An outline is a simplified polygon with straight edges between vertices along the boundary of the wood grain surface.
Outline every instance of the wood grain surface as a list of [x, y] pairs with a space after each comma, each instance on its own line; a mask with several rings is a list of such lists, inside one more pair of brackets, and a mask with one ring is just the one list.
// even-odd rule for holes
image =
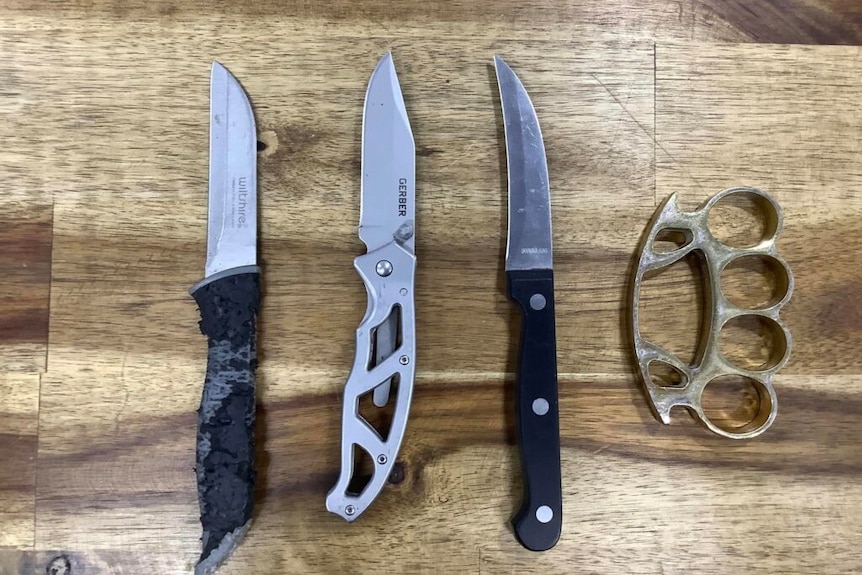
[[[191, 574], [200, 546], [194, 467], [195, 420], [207, 351], [187, 289], [202, 276], [205, 251], [209, 64], [218, 58], [241, 80], [253, 102], [258, 123], [261, 256], [264, 274], [258, 418], [260, 477], [255, 521], [249, 536], [219, 573], [854, 573], [862, 571], [857, 542], [862, 534], [862, 355], [859, 253], [862, 248], [862, 51], [862, 9], [850, 0], [474, 2], [309, 2], [89, 1], [0, 1], [0, 417], [0, 574]], [[736, 443], [712, 436], [680, 412], [667, 427], [654, 420], [636, 378], [629, 344], [627, 292], [639, 240], [657, 204], [673, 192], [689, 210], [726, 186], [761, 186], [781, 203], [786, 219], [778, 247], [795, 274], [796, 292], [782, 314], [795, 338], [792, 359], [776, 380], [780, 414], [774, 426], [757, 440]], [[324, 497], [338, 475], [341, 390], [354, 354], [354, 331], [365, 310], [365, 292], [351, 262], [364, 249], [358, 238], [360, 125], [365, 87], [376, 60], [392, 49], [417, 145], [417, 382], [407, 435], [394, 476], [371, 509], [353, 525], [325, 512]], [[518, 329], [503, 283], [506, 213], [505, 158], [491, 57], [501, 53], [521, 76], [537, 108], [547, 149], [553, 198], [564, 503], [563, 537], [555, 549], [539, 555], [520, 548], [507, 525], [521, 495], [511, 390]], [[684, 356], [693, 353], [702, 300], [698, 267], [682, 265], [647, 282], [643, 300], [649, 336]], [[722, 282], [736, 297], [767, 298], [775, 286], [769, 270], [756, 267], [731, 272]], [[756, 363], [769, 356], [770, 337], [758, 329], [741, 329], [722, 340], [726, 354]], [[752, 394], [732, 387], [711, 392], [711, 407], [729, 422], [752, 414]], [[717, 233], [746, 234], [761, 222], [756, 215], [732, 205], [715, 223]]]

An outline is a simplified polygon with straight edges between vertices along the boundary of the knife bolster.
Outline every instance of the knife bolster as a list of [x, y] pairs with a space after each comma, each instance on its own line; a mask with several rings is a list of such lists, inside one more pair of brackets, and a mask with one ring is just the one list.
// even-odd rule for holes
[[255, 378], [256, 359], [256, 321], [260, 306], [260, 275], [257, 267], [233, 269], [208, 278], [194, 287], [192, 293], [200, 309], [200, 330], [208, 339], [208, 357], [206, 374], [198, 416], [196, 470], [203, 537], [202, 562], [212, 560], [211, 554], [218, 555], [225, 538], [247, 524], [251, 518], [254, 500], [255, 469], [254, 462]]

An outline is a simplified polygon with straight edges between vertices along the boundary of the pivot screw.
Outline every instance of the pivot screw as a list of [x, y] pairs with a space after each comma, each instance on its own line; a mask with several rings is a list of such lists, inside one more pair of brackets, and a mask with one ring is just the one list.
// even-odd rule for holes
[[345, 514], [349, 516], [353, 516], [355, 513], [355, 507], [352, 505], [347, 505], [345, 509]]
[[391, 263], [387, 260], [380, 260], [376, 265], [376, 273], [382, 277], [386, 277], [390, 275], [393, 271], [393, 267]]
[[402, 355], [399, 359], [399, 363], [402, 365], [407, 365], [409, 362], [409, 357], [405, 355]]
[[385, 465], [387, 463], [388, 459], [386, 455], [384, 454], [380, 454], [377, 458], [377, 462], [381, 465]]

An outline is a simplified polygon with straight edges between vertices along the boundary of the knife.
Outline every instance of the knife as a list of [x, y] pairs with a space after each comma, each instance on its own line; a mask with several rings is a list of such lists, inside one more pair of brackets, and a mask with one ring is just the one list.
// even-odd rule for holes
[[[352, 369], [345, 385], [343, 401], [340, 476], [326, 498], [326, 509], [352, 522], [365, 511], [381, 491], [393, 468], [405, 431], [413, 389], [415, 364], [414, 278], [416, 264], [415, 251], [415, 146], [391, 53], [387, 53], [379, 62], [371, 77], [366, 93], [362, 130], [360, 238], [366, 245], [367, 253], [354, 259], [354, 265], [364, 283], [368, 298], [366, 313], [356, 332], [356, 353]], [[370, 393], [374, 406], [381, 407], [394, 400], [394, 407], [388, 433], [381, 433], [359, 412], [360, 401]], [[371, 458], [373, 469], [364, 486], [356, 487], [356, 476], [361, 474], [356, 455], [362, 451]]]
[[555, 331], [552, 241], [549, 180], [543, 140], [533, 105], [521, 81], [502, 58], [495, 56], [495, 65], [503, 114], [508, 172], [508, 235], [505, 265], [509, 296], [522, 313], [522, 328], [515, 388], [516, 424], [523, 479], [523, 501], [512, 521], [515, 535], [523, 546], [536, 552], [552, 548], [560, 537], [562, 522], [562, 503]]
[[201, 332], [208, 337], [208, 360], [198, 420], [196, 470], [202, 529], [202, 551], [195, 575], [212, 574], [239, 543], [249, 528], [252, 514], [255, 477], [254, 454], [256, 323], [260, 305], [260, 269], [257, 265], [257, 222], [256, 129], [250, 102], [237, 80], [218, 61], [212, 64], [210, 107], [210, 144], [207, 251], [204, 279], [189, 290], [199, 307]]

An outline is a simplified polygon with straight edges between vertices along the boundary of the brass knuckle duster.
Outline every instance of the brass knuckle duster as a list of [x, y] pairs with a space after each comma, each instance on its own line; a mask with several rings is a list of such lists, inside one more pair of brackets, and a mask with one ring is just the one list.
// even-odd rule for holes
[[[776, 241], [783, 223], [783, 214], [778, 204], [766, 192], [750, 187], [733, 187], [722, 191], [711, 198], [699, 209], [693, 212], [679, 211], [676, 194], [671, 195], [657, 210], [642, 241], [640, 256], [632, 287], [632, 331], [639, 372], [653, 410], [662, 423], [669, 424], [671, 408], [678, 406], [684, 407], [714, 433], [732, 439], [753, 438], [765, 431], [775, 420], [777, 413], [777, 399], [773, 384], [774, 375], [788, 362], [791, 351], [791, 334], [779, 317], [780, 309], [790, 300], [793, 289], [793, 277], [787, 264], [777, 252]], [[639, 299], [645, 275], [670, 266], [692, 253], [698, 255], [705, 276], [704, 315], [697, 356], [692, 365], [687, 365], [672, 353], [644, 339], [641, 333]], [[747, 369], [736, 365], [723, 356], [719, 347], [719, 338], [722, 328], [730, 321], [745, 316], [756, 316], [774, 328], [777, 349], [773, 360], [757, 369]], [[742, 257], [755, 256], [768, 260], [780, 272], [779, 293], [764, 305], [753, 309], [742, 308], [728, 298], [721, 288], [721, 273], [730, 264]], [[723, 376], [738, 376], [754, 383], [760, 398], [759, 410], [753, 420], [739, 427], [721, 426], [710, 420], [704, 411], [702, 400], [706, 385]], [[766, 215], [766, 228], [764, 236], [755, 246], [743, 248], [730, 247], [715, 237], [708, 227], [710, 211], [721, 200], [737, 194], [753, 201]], [[655, 383], [650, 374], [650, 365], [653, 361], [677, 371], [681, 379], [678, 385], [664, 386]], [[682, 245], [670, 251], [656, 251], [655, 241], [663, 233], [672, 232], [683, 238]]]

